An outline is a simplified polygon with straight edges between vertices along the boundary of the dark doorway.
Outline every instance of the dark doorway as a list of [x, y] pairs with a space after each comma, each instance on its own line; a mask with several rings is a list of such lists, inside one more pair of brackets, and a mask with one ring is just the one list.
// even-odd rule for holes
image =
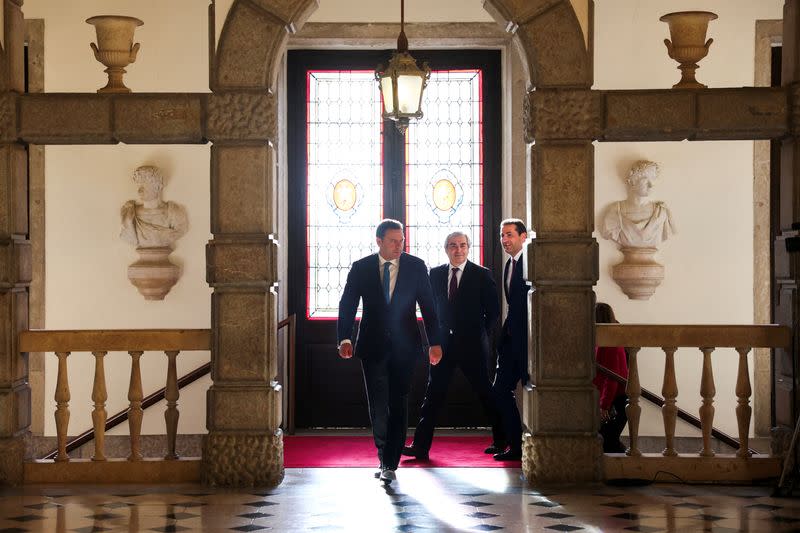
[[[388, 62], [390, 51], [329, 51], [295, 50], [288, 52], [289, 254], [289, 312], [298, 316], [296, 363], [296, 428], [367, 427], [369, 422], [359, 361], [343, 361], [337, 356], [335, 326], [340, 294], [352, 261], [376, 251], [373, 228], [381, 218], [396, 218], [406, 225], [406, 251], [423, 258], [429, 268], [445, 262], [444, 237], [453, 230], [465, 230], [472, 236], [470, 259], [497, 272], [501, 257], [495, 225], [500, 221], [501, 144], [500, 111], [500, 51], [412, 51], [418, 62], [428, 61], [433, 71], [422, 105], [426, 116], [402, 135], [391, 122], [380, 120], [381, 104], [373, 72], [377, 65]], [[449, 427], [474, 427], [488, 424], [466, 381], [459, 375], [454, 380], [438, 425]], [[427, 361], [420, 356], [409, 401], [410, 424], [417, 420], [427, 377]]]

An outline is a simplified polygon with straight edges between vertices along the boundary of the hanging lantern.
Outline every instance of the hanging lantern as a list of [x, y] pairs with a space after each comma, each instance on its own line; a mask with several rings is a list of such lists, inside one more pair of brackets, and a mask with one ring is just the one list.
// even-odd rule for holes
[[376, 70], [376, 80], [378, 81], [384, 105], [383, 118], [395, 121], [397, 127], [401, 132], [405, 132], [411, 119], [419, 119], [424, 115], [421, 109], [422, 95], [430, 75], [430, 69], [425, 62], [420, 70], [417, 63], [408, 51], [408, 43], [404, 30], [404, 0], [401, 0], [401, 29], [397, 42], [397, 49], [393, 54], [388, 66], [384, 69], [382, 64]]

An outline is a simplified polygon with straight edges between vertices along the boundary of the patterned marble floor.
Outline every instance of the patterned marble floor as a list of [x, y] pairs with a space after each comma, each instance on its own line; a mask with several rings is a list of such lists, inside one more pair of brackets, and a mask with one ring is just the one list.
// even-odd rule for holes
[[800, 531], [800, 499], [770, 497], [770, 487], [719, 487], [659, 484], [642, 487], [610, 487], [601, 484], [536, 490], [525, 487], [518, 469], [399, 469], [397, 482], [385, 489], [373, 475], [373, 469], [287, 469], [284, 484], [273, 490], [214, 490], [195, 485], [167, 486], [42, 486], [0, 490], [0, 532], [18, 532], [185, 531], [348, 531], [378, 532], [445, 531], [618, 531], [659, 532], [663, 531], [760, 532]]

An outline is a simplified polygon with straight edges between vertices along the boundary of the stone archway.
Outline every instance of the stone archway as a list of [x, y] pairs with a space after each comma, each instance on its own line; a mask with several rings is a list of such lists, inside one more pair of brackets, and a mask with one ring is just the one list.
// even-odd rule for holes
[[[277, 352], [275, 334], [277, 268], [275, 192], [277, 177], [276, 77], [289, 34], [299, 29], [318, 5], [317, 0], [234, 0], [226, 19], [210, 74], [213, 97], [209, 100], [207, 137], [213, 141], [211, 164], [211, 213], [213, 240], [208, 245], [208, 282], [215, 289], [212, 298], [212, 386], [208, 394], [207, 436], [204, 443], [203, 476], [205, 483], [231, 486], [279, 484], [283, 475], [282, 435], [280, 431], [281, 391], [277, 379]], [[530, 482], [598, 479], [601, 452], [596, 430], [596, 408], [592, 387], [593, 305], [598, 266], [596, 243], [593, 238], [593, 156], [591, 128], [581, 127], [592, 107], [583, 90], [567, 100], [573, 116], [563, 114], [564, 90], [590, 88], [592, 81], [591, 39], [585, 38], [571, 0], [485, 0], [484, 6], [514, 37], [524, 57], [531, 86], [537, 89], [526, 98], [526, 138], [531, 150], [528, 192], [533, 214], [530, 222], [538, 237], [528, 249], [528, 277], [534, 288], [531, 294], [532, 331], [530, 353], [531, 385], [525, 395], [524, 422], [531, 432], [526, 434], [523, 468]], [[558, 119], [548, 112], [555, 105], [562, 109]]]

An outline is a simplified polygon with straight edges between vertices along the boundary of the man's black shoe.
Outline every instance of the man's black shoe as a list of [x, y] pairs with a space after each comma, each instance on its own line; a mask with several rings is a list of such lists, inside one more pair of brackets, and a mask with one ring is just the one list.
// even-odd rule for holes
[[505, 450], [505, 446], [498, 445], [496, 444], [492, 444], [484, 450], [485, 455], [486, 454], [492, 454], [492, 455], [501, 453]]
[[500, 461], [517, 461], [521, 460], [522, 454], [521, 450], [514, 450], [510, 449], [500, 453], [493, 455], [493, 459]]
[[429, 455], [428, 451], [420, 449], [412, 445], [410, 446], [404, 446], [402, 451], [402, 455], [409, 456], [413, 457], [420, 460], [429, 460]]

